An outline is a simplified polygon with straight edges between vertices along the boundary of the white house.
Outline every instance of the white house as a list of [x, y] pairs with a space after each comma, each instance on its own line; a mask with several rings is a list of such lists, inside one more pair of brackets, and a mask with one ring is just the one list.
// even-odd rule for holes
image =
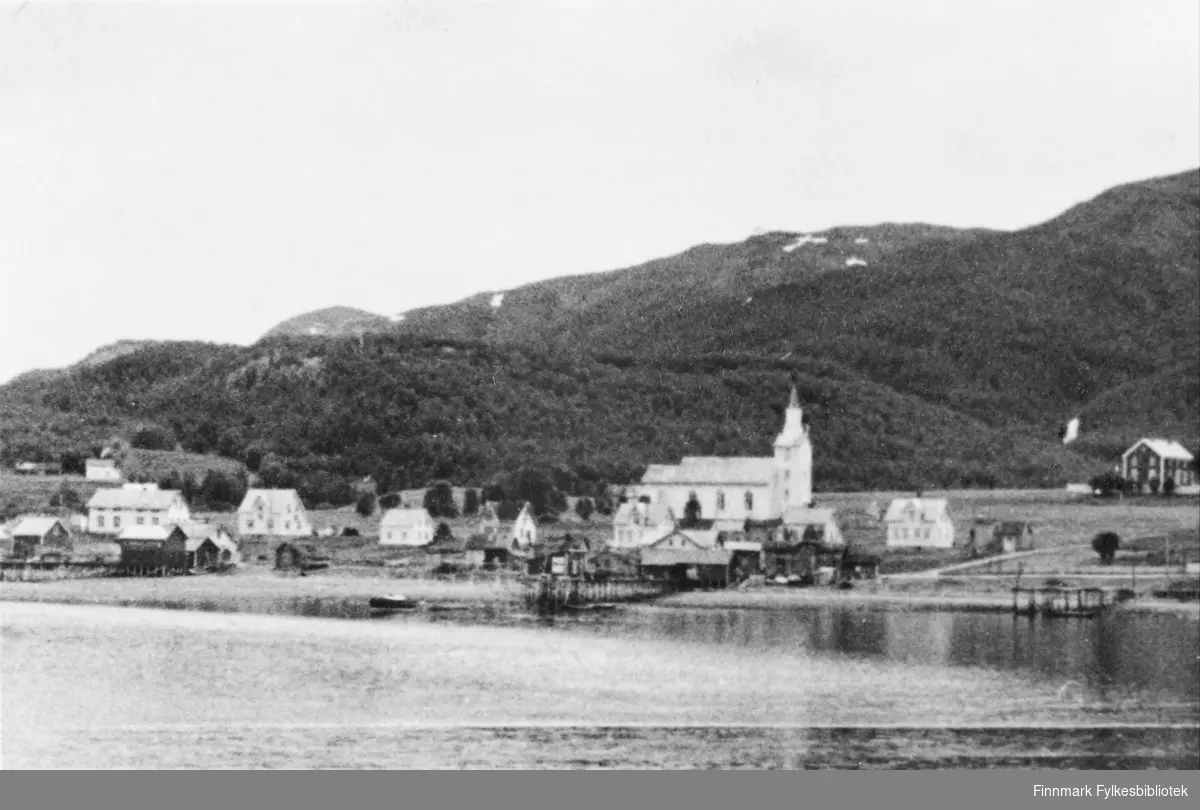
[[617, 548], [635, 548], [645, 546], [670, 533], [675, 528], [676, 520], [672, 509], [664, 504], [648, 504], [637, 501], [627, 501], [619, 506], [613, 520], [613, 538], [612, 547]]
[[298, 537], [312, 535], [313, 527], [298, 493], [292, 489], [249, 489], [238, 510], [237, 529], [241, 536], [277, 536]]
[[1195, 472], [1192, 468], [1193, 455], [1180, 444], [1174, 440], [1142, 438], [1122, 454], [1121, 476], [1136, 486], [1140, 492], [1149, 492], [1154, 488], [1151, 482], [1157, 482], [1159, 492], [1165, 480], [1173, 479], [1176, 493], [1192, 493], [1200, 491], [1200, 486]]
[[107, 482], [121, 482], [124, 478], [114, 459], [108, 458], [102, 459], [86, 459], [85, 464], [85, 475], [88, 480]]
[[509, 529], [506, 546], [511, 547], [527, 548], [537, 543], [538, 539], [538, 525], [529, 504], [526, 502]]
[[95, 534], [119, 535], [124, 529], [137, 526], [164, 526], [191, 520], [189, 508], [181, 493], [173, 490], [162, 490], [155, 484], [126, 484], [119, 488], [106, 488], [97, 490], [88, 503], [88, 532]]
[[819, 541], [827, 547], [843, 547], [845, 543], [840, 527], [835, 518], [835, 511], [830, 508], [817, 508], [795, 507], [787, 510], [783, 516], [783, 526], [797, 537], [803, 539], [810, 529], [816, 534]]
[[380, 521], [379, 545], [426, 546], [432, 542], [435, 530], [434, 522], [425, 508], [397, 508], [386, 511]]
[[700, 516], [705, 519], [761, 520], [778, 519], [787, 508], [806, 507], [812, 502], [812, 452], [808, 425], [804, 422], [797, 392], [793, 386], [782, 430], [776, 439], [773, 457], [685, 457], [679, 465], [650, 465], [638, 485], [632, 490], [631, 501], [646, 495], [654, 505], [668, 506], [678, 515], [685, 515], [688, 501], [695, 499], [700, 506]]
[[892, 501], [884, 517], [887, 527], [887, 547], [953, 548], [956, 530], [949, 515], [948, 501], [943, 498], [901, 498]]

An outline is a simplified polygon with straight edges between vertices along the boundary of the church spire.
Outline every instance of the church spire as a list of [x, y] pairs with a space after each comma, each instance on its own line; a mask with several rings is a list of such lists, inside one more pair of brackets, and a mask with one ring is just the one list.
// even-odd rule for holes
[[794, 381], [791, 386], [790, 394], [790, 398], [788, 406], [790, 408], [801, 408], [796, 386]]

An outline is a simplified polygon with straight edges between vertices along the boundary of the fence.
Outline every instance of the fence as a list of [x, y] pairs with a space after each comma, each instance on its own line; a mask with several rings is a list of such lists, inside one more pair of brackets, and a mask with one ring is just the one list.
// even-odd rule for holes
[[110, 577], [118, 574], [117, 563], [88, 561], [54, 561], [0, 560], [0, 581], [25, 582], [47, 581], [71, 579]]

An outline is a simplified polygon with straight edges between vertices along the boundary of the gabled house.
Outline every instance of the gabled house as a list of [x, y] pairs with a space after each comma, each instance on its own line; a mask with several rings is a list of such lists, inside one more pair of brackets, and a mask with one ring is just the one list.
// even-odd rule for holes
[[538, 542], [538, 525], [530, 504], [526, 502], [510, 528], [510, 535], [511, 545], [520, 548], [529, 548]]
[[313, 528], [302, 501], [295, 489], [249, 489], [237, 511], [237, 531], [243, 537], [266, 536], [301, 537], [312, 536]]
[[178, 525], [185, 535], [185, 549], [189, 568], [205, 568], [220, 564], [235, 565], [241, 562], [240, 550], [230, 531], [222, 525], [203, 522], [186, 522]]
[[939, 548], [953, 548], [955, 539], [955, 528], [949, 513], [948, 501], [943, 498], [898, 498], [891, 502], [884, 518], [887, 528], [887, 547]]
[[549, 574], [555, 576], [578, 577], [584, 576], [588, 569], [588, 563], [592, 551], [590, 542], [586, 538], [567, 535], [562, 538], [530, 547], [527, 558], [527, 572], [531, 575]]
[[782, 523], [786, 529], [800, 539], [808, 538], [813, 539], [822, 546], [828, 548], [843, 547], [845, 542], [834, 510], [829, 508], [809, 508], [802, 507], [789, 509], [785, 512]]
[[11, 557], [22, 559], [36, 559], [48, 552], [69, 553], [72, 548], [71, 536], [67, 527], [61, 519], [53, 517], [29, 516], [18, 520], [8, 531], [12, 545]]
[[1192, 467], [1193, 455], [1176, 441], [1163, 439], [1142, 438], [1122, 454], [1121, 473], [1132, 490], [1139, 493], [1162, 492], [1165, 482], [1169, 479], [1173, 481], [1177, 493], [1200, 491], [1195, 471]]
[[1012, 553], [1020, 551], [1032, 550], [1034, 546], [1034, 536], [1033, 527], [1030, 523], [1015, 521], [1005, 521], [997, 524], [993, 527], [991, 547], [994, 553]]
[[130, 483], [118, 488], [105, 488], [97, 490], [88, 503], [88, 530], [91, 534], [120, 535], [125, 529], [143, 526], [164, 526], [190, 521], [190, 513], [187, 503], [180, 492], [173, 490], [162, 490], [155, 484]]
[[121, 482], [123, 478], [121, 471], [117, 466], [116, 461], [110, 458], [86, 459], [85, 464], [85, 477], [89, 480], [108, 482]]
[[381, 517], [379, 540], [379, 545], [394, 545], [415, 547], [428, 545], [433, 541], [435, 525], [428, 512], [423, 507], [414, 509], [398, 508], [389, 510]]
[[160, 525], [136, 525], [124, 528], [115, 540], [121, 550], [119, 568], [127, 574], [183, 573], [188, 569], [186, 550], [186, 535], [178, 525]]
[[645, 503], [634, 500], [620, 504], [613, 518], [613, 548], [638, 548], [648, 545], [674, 530], [676, 523], [675, 515], [670, 506], [664, 503]]

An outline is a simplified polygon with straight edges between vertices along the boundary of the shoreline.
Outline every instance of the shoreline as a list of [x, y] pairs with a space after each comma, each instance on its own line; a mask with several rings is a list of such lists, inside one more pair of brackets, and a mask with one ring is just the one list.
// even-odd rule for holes
[[[337, 614], [352, 617], [365, 610], [369, 598], [396, 593], [433, 605], [456, 604], [479, 609], [523, 608], [521, 584], [510, 580], [445, 581], [364, 576], [341, 572], [324, 572], [302, 578], [281, 576], [269, 570], [249, 570], [226, 575], [168, 578], [122, 578], [0, 583], [0, 601], [158, 608], [207, 612], [322, 614], [325, 604]], [[843, 591], [819, 587], [681, 592], [631, 604], [648, 609], [774, 609], [836, 607], [1011, 613], [1012, 595], [987, 590], [946, 592], [933, 583], [908, 583], [902, 588], [883, 586]], [[1200, 619], [1200, 603], [1138, 598], [1115, 606], [1120, 612], [1167, 613]], [[282, 609], [290, 601], [292, 610]]]

